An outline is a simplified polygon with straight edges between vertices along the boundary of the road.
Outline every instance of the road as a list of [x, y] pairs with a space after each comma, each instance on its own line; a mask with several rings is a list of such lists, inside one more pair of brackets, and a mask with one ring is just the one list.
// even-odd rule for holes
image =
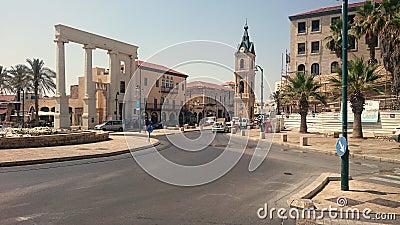
[[[0, 224], [281, 224], [279, 220], [269, 221], [258, 219], [256, 211], [267, 202], [269, 207], [287, 207], [286, 201], [289, 196], [305, 187], [323, 172], [340, 172], [340, 161], [339, 157], [323, 154], [306, 152], [277, 145], [273, 145], [267, 158], [258, 169], [250, 173], [247, 168], [256, 144], [252, 140], [247, 146], [245, 153], [234, 168], [218, 180], [200, 186], [190, 187], [175, 186], [160, 181], [147, 174], [129, 154], [106, 158], [8, 168], [0, 168]], [[196, 152], [179, 151], [174, 145], [168, 144], [166, 137], [159, 137], [163, 144], [158, 147], [163, 156], [177, 163], [188, 165], [198, 165], [211, 161], [223, 152], [229, 137], [224, 134], [217, 134], [214, 140], [207, 149]], [[352, 160], [350, 165], [351, 175], [356, 176], [392, 170], [395, 165], [363, 160]], [[184, 133], [191, 140], [199, 137], [198, 132]], [[284, 224], [295, 224], [292, 220]]]

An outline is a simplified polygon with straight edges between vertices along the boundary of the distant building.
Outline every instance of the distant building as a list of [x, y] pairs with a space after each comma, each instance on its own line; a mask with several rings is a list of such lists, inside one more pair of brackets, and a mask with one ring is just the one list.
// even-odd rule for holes
[[234, 98], [235, 94], [233, 89], [225, 86], [225, 84], [221, 85], [198, 81], [188, 83], [186, 93], [186, 102], [185, 107], [191, 115], [193, 117], [192, 121], [186, 121], [186, 123], [191, 122], [199, 123], [204, 117], [214, 116], [217, 118], [225, 118], [229, 121], [232, 117], [234, 112]]
[[[341, 65], [341, 59], [336, 56], [334, 52], [330, 51], [326, 46], [327, 40], [325, 38], [331, 35], [330, 26], [333, 22], [341, 18], [341, 5], [337, 6], [322, 8], [289, 16], [290, 24], [290, 48], [291, 56], [289, 64], [290, 68], [287, 75], [292, 76], [296, 73], [303, 72], [317, 75], [316, 79], [321, 85], [320, 91], [322, 95], [326, 96], [329, 101], [332, 96], [332, 88], [329, 84], [328, 79], [335, 74], [335, 69]], [[366, 43], [365, 36], [358, 40], [348, 39], [350, 46], [348, 53], [349, 60], [353, 60], [357, 57], [362, 57], [367, 61], [369, 58], [369, 49]], [[368, 96], [377, 100], [381, 100], [381, 108], [387, 108], [389, 104], [386, 104], [390, 97], [390, 76], [381, 66], [377, 71], [384, 76], [376, 85], [381, 87], [386, 93], [386, 95], [378, 96]], [[349, 21], [354, 20], [357, 9], [365, 3], [363, 2], [349, 4]], [[380, 47], [377, 39], [375, 47], [376, 52], [375, 56], [379, 65], [384, 65], [380, 53]], [[326, 110], [339, 110], [339, 102], [330, 102], [331, 108]], [[377, 0], [374, 2], [382, 2]]]

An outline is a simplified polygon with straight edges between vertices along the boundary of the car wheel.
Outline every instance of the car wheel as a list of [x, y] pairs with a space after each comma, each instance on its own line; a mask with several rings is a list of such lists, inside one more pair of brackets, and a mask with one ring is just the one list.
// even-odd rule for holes
[[105, 128], [101, 129], [104, 131], [107, 131], [107, 129]]
[[123, 131], [123, 128], [119, 128], [118, 131], [121, 132]]

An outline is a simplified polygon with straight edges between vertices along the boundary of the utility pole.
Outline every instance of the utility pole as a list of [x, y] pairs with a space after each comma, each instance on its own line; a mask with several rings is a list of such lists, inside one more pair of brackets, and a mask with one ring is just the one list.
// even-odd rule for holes
[[[348, 55], [347, 50], [347, 46], [348, 24], [348, 0], [343, 0], [342, 5], [342, 136], [347, 140], [347, 125], [348, 120], [347, 115], [347, 84], [348, 72], [347, 59]], [[341, 191], [349, 191], [349, 151], [347, 148], [345, 154], [341, 158]]]

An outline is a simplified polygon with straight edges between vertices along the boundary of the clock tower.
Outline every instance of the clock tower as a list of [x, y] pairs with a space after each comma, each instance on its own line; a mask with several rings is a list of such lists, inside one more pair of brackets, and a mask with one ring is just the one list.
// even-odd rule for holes
[[246, 118], [250, 119], [254, 117], [254, 108], [255, 96], [254, 92], [255, 82], [255, 70], [254, 72], [255, 64], [255, 52], [254, 43], [250, 41], [248, 31], [247, 20], [244, 29], [244, 33], [241, 41], [238, 45], [237, 49], [235, 53], [235, 73], [234, 71], [235, 79], [235, 107], [234, 109], [235, 117]]

